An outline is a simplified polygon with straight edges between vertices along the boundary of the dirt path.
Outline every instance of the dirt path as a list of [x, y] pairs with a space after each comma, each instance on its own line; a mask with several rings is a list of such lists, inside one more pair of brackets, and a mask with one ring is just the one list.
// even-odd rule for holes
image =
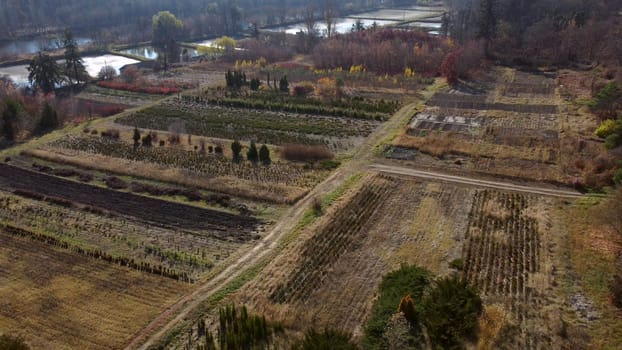
[[449, 175], [437, 172], [418, 170], [410, 168], [377, 164], [373, 164], [369, 166], [371, 170], [392, 174], [403, 175], [442, 182], [447, 182], [463, 184], [480, 187], [492, 188], [496, 189], [536, 194], [540, 195], [565, 198], [578, 198], [583, 195], [577, 191], [534, 186], [523, 186], [505, 182], [482, 180], [474, 178], [459, 176]]

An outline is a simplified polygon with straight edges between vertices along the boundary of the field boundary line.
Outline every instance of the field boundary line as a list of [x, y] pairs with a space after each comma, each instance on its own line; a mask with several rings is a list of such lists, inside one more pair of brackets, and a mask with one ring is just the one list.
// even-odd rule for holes
[[450, 175], [438, 172], [420, 170], [409, 168], [376, 164], [372, 164], [369, 169], [390, 174], [402, 175], [441, 182], [448, 182], [469, 185], [478, 187], [482, 187], [541, 195], [564, 198], [580, 198], [584, 195], [577, 191], [557, 189], [543, 187], [518, 185], [507, 182], [492, 181], [477, 179], [469, 177]]

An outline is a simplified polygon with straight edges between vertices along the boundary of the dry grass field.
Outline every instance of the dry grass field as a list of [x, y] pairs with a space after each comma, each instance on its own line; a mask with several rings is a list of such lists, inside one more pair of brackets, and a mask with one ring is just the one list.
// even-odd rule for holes
[[88, 257], [80, 256], [64, 249], [60, 249], [26, 238], [20, 238], [6, 233], [0, 229], [0, 329], [7, 333], [23, 335], [33, 349], [120, 349], [132, 335], [143, 327], [156, 315], [190, 289], [188, 284], [143, 273]]

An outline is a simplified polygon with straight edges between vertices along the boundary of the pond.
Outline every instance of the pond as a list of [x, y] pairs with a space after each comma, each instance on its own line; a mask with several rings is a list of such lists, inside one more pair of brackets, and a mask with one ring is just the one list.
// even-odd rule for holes
[[379, 19], [380, 20], [407, 21], [411, 21], [415, 20], [429, 17], [434, 16], [438, 16], [442, 15], [443, 11], [435, 12], [437, 11], [423, 10], [399, 9], [383, 9], [381, 10], [367, 12], [349, 16], [347, 17], [354, 18]]
[[[337, 18], [334, 27], [334, 32], [342, 34], [351, 31], [357, 20], [353, 18]], [[274, 28], [266, 29], [267, 31], [278, 32], [285, 32], [289, 34], [295, 34], [301, 31], [306, 31], [304, 23], [300, 22], [292, 25]], [[360, 19], [362, 25], [366, 28], [372, 26], [374, 22], [379, 26], [391, 25], [399, 23], [398, 21], [386, 20]], [[327, 26], [325, 21], [318, 21], [316, 24], [316, 28], [320, 34], [325, 35], [327, 30]]]
[[[62, 46], [60, 39], [56, 38], [36, 38], [38, 39], [16, 40], [5, 42], [0, 42], [0, 56], [16, 56], [24, 54], [33, 54], [43, 50], [57, 49]], [[92, 42], [92, 39], [80, 37], [82, 38], [75, 38], [79, 46], [80, 45], [84, 45]]]
[[[121, 50], [119, 52], [126, 54], [143, 57], [151, 60], [155, 60], [158, 58], [158, 54], [153, 46], [138, 46], [140, 47], [135, 47], [127, 49]], [[191, 57], [195, 57], [199, 55], [198, 50], [191, 48], [181, 47], [181, 50], [187, 50], [188, 55]], [[214, 40], [209, 40], [204, 42], [210, 42]]]
[[[104, 65], [109, 65], [119, 72], [122, 67], [129, 64], [138, 63], [139, 61], [121, 56], [111, 55], [100, 55], [102, 56], [84, 57], [84, 64], [87, 72], [91, 77], [96, 77], [99, 72]], [[18, 66], [0, 67], [0, 76], [7, 76], [13, 80], [17, 85], [28, 85], [28, 74], [27, 65], [16, 65]], [[58, 61], [59, 64], [62, 64], [62, 61]]]

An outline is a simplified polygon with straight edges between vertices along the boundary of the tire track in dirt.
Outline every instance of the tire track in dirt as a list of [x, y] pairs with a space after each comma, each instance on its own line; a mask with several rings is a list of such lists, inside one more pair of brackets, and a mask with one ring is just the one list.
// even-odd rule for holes
[[509, 191], [528, 193], [546, 196], [565, 198], [579, 198], [583, 196], [580, 192], [567, 189], [558, 189], [546, 187], [542, 187], [533, 185], [529, 186], [519, 185], [506, 182], [483, 180], [470, 177], [450, 175], [438, 172], [419, 170], [411, 168], [402, 167], [377, 164], [373, 164], [368, 167], [375, 171], [398, 175], [402, 175], [430, 180], [438, 182], [447, 182], [468, 185], [478, 187], [490, 188]]

